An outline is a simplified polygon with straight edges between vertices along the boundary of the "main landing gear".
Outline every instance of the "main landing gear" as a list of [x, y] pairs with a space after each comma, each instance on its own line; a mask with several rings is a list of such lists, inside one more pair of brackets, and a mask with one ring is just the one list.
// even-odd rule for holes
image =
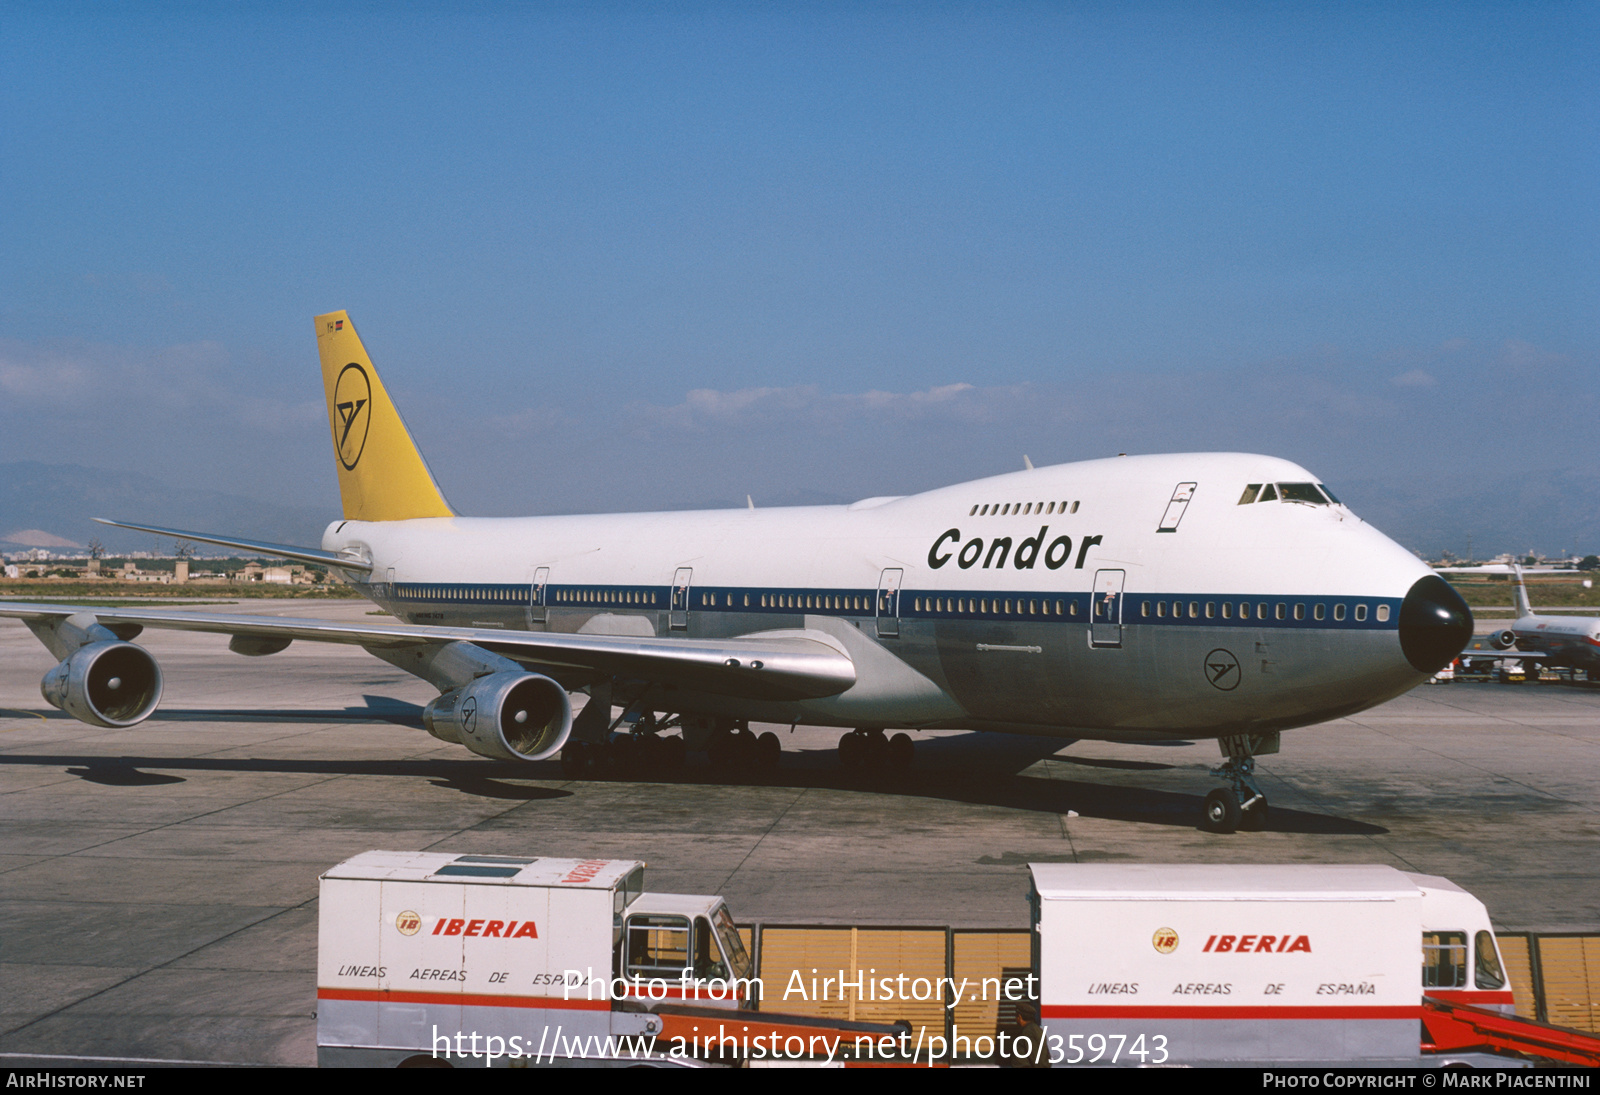
[[1210, 773], [1225, 780], [1228, 786], [1211, 791], [1206, 797], [1202, 811], [1201, 828], [1214, 833], [1231, 833], [1240, 829], [1259, 830], [1264, 828], [1268, 817], [1268, 800], [1253, 777], [1256, 755], [1276, 753], [1279, 747], [1279, 733], [1227, 735], [1219, 739], [1219, 745], [1226, 760]]
[[758, 735], [749, 730], [747, 723], [742, 720], [729, 723], [720, 720], [706, 743], [706, 753], [713, 770], [732, 775], [742, 775], [775, 770], [779, 764], [781, 753], [781, 742], [775, 734], [769, 731]]
[[861, 728], [844, 735], [839, 741], [838, 754], [840, 766], [849, 775], [873, 775], [885, 772], [903, 772], [911, 768], [914, 758], [914, 744], [909, 735], [900, 732], [887, 739], [880, 728]]

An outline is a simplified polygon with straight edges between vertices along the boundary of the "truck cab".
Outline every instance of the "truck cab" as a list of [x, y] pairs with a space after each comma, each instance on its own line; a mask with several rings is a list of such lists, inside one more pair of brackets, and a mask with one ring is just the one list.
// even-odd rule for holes
[[1443, 877], [1407, 873], [1422, 893], [1422, 991], [1425, 996], [1497, 1011], [1509, 1015], [1515, 1014], [1513, 995], [1484, 903]]
[[627, 906], [617, 943], [615, 974], [629, 986], [626, 998], [648, 1004], [666, 999], [714, 1007], [735, 1008], [752, 1005], [753, 972], [751, 958], [721, 897], [643, 893]]

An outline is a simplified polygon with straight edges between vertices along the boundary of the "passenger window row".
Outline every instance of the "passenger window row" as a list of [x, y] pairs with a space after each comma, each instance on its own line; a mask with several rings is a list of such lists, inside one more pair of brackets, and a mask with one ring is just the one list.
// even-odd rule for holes
[[973, 505], [969, 511], [969, 516], [1062, 514], [1077, 513], [1079, 506], [1079, 501], [1041, 502]]
[[913, 601], [913, 612], [938, 614], [942, 613], [1031, 616], [1035, 615], [1078, 616], [1079, 604], [1074, 600], [1054, 599], [990, 598], [918, 598]]
[[654, 590], [599, 588], [569, 588], [554, 591], [553, 603], [584, 605], [624, 605], [645, 606], [657, 604], [657, 594]]
[[529, 597], [529, 585], [505, 586], [451, 585], [434, 586], [403, 583], [391, 586], [391, 593], [397, 600], [416, 601], [453, 601], [465, 603], [508, 603], [525, 604]]
[[[1371, 616], [1378, 622], [1388, 622], [1392, 608], [1386, 604], [1311, 603], [1142, 599], [1139, 614], [1143, 618], [1303, 621], [1307, 619], [1364, 622]], [[733, 607], [849, 612], [874, 612], [874, 597], [869, 593], [770, 593], [764, 594], [700, 591], [694, 597], [699, 608]], [[914, 614], [960, 614], [1077, 617], [1080, 605], [1072, 598], [967, 597], [916, 597], [909, 600]], [[404, 584], [393, 587], [398, 599], [424, 602], [499, 603], [527, 604], [529, 586], [437, 586]], [[550, 605], [648, 607], [660, 604], [658, 591], [648, 589], [578, 587], [551, 590]], [[882, 593], [878, 611], [892, 611], [892, 594]]]
[[[1146, 618], [1214, 618], [1247, 620], [1253, 618], [1263, 620], [1269, 619], [1301, 621], [1307, 619], [1308, 607], [1305, 603], [1263, 602], [1217, 602], [1146, 600], [1141, 602], [1140, 615]], [[1313, 620], [1320, 621], [1328, 618], [1329, 608], [1325, 603], [1313, 603], [1308, 611]], [[1349, 607], [1343, 602], [1332, 605], [1331, 616], [1334, 621], [1345, 621]], [[1363, 602], [1353, 605], [1353, 618], [1360, 623], [1368, 618], [1369, 606]], [[1374, 618], [1379, 622], [1387, 622], [1390, 617], [1390, 605], [1380, 604], [1375, 607]]]

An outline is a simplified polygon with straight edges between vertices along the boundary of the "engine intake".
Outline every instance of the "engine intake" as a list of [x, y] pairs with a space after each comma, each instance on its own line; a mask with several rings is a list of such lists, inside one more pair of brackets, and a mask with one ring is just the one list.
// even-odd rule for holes
[[438, 697], [424, 708], [423, 719], [428, 732], [440, 740], [464, 745], [479, 755], [502, 760], [535, 761], [545, 759], [560, 750], [570, 734], [573, 718], [568, 694], [554, 681], [539, 674], [508, 672], [492, 673]]
[[1511, 630], [1507, 629], [1494, 634], [1490, 639], [1490, 645], [1499, 650], [1505, 650], [1513, 648], [1516, 644], [1516, 634]]
[[46, 673], [41, 682], [41, 692], [46, 701], [85, 723], [110, 728], [123, 728], [137, 724], [149, 716], [158, 706], [163, 686], [162, 674], [154, 658], [141, 647], [122, 641], [100, 641], [84, 645]]

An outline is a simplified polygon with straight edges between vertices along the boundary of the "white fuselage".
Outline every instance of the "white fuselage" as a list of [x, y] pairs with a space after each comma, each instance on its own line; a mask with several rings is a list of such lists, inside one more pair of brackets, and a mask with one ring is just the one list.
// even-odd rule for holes
[[1312, 484], [1316, 478], [1287, 460], [1240, 454], [1192, 454], [1108, 459], [1017, 472], [905, 497], [842, 506], [501, 519], [460, 518], [334, 523], [323, 537], [325, 550], [360, 552], [374, 564], [365, 595], [409, 622], [526, 630], [717, 638], [799, 628], [831, 636], [856, 662], [858, 681], [841, 695], [818, 700], [758, 703], [682, 692], [652, 700], [656, 708], [839, 726], [959, 727], [1132, 740], [1208, 736], [1305, 725], [1378, 704], [1427, 678], [1400, 650], [1400, 605], [1429, 568], [1339, 504], [1282, 501], [1239, 503], [1247, 484]]
[[1516, 650], [1547, 655], [1542, 664], [1600, 671], [1600, 619], [1589, 616], [1565, 616], [1529, 615], [1516, 620], [1509, 629], [1514, 633]]

